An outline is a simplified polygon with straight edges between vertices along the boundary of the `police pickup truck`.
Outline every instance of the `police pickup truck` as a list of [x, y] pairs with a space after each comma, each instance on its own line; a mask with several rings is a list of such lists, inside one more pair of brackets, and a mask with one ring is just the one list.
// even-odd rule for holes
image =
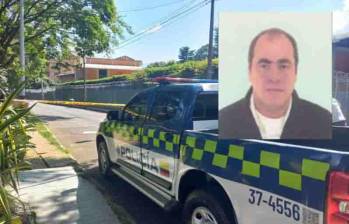
[[139, 93], [120, 111], [110, 111], [100, 126], [96, 139], [100, 172], [106, 176], [113, 172], [120, 176], [163, 208], [168, 209], [176, 207], [182, 209], [184, 223], [247, 224], [284, 224], [291, 223], [314, 224], [349, 224], [349, 133], [346, 127], [333, 127], [333, 139], [317, 141], [312, 140], [276, 141], [255, 140], [251, 139], [219, 140], [217, 135], [218, 93], [218, 83], [201, 81], [200, 83], [163, 83], [173, 79], [163, 77], [162, 84]]

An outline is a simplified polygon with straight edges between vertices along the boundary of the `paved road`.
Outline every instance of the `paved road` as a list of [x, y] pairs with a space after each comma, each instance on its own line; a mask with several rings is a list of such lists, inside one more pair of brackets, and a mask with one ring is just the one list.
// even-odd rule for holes
[[95, 165], [97, 161], [97, 156], [95, 144], [95, 139], [99, 124], [105, 117], [105, 113], [97, 112], [75, 108], [72, 108], [61, 106], [42, 104], [38, 103], [32, 110], [32, 112], [43, 120], [47, 122], [48, 126], [60, 141], [64, 147], [70, 150], [72, 155], [82, 166], [87, 167]]
[[60, 142], [70, 151], [72, 155], [81, 165], [87, 169], [87, 174], [97, 182], [99, 187], [105, 196], [110, 199], [111, 203], [117, 208], [117, 215], [127, 217], [135, 223], [150, 224], [175, 224], [179, 223], [179, 219], [178, 214], [172, 215], [165, 212], [149, 199], [126, 182], [115, 176], [113, 176], [107, 180], [101, 177], [98, 172], [97, 163], [97, 158], [95, 142], [95, 137], [99, 122], [105, 118], [105, 113], [97, 112], [86, 110], [52, 105], [38, 104], [33, 108], [32, 112], [46, 122], [49, 127], [54, 133]]

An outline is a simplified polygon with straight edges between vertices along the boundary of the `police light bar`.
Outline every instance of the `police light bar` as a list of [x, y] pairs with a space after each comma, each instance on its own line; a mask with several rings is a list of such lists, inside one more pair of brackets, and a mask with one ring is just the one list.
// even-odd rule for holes
[[184, 78], [166, 77], [162, 76], [164, 77], [157, 77], [152, 79], [152, 81], [157, 82], [161, 84], [179, 83], [218, 83], [218, 80], [208, 79], [198, 79]]

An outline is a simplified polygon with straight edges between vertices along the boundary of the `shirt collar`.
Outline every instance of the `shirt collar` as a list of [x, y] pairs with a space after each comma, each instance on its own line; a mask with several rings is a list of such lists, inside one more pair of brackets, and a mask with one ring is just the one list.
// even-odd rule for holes
[[[262, 114], [256, 110], [254, 103], [253, 93], [249, 92], [249, 107], [251, 111], [256, 124], [262, 137], [262, 138], [266, 138], [263, 136], [269, 136], [269, 132], [268, 134], [267, 131], [266, 124], [263, 123]], [[281, 129], [278, 136], [280, 136], [277, 138], [280, 138], [282, 134], [283, 129], [286, 123], [290, 113], [292, 106], [293, 97], [297, 97], [297, 95], [294, 96], [295, 92], [292, 95], [287, 111], [285, 115], [279, 118], [277, 118], [274, 120], [281, 119], [282, 121], [281, 127]], [[269, 119], [273, 119], [271, 118], [266, 118]], [[265, 118], [264, 121], [266, 120]]]

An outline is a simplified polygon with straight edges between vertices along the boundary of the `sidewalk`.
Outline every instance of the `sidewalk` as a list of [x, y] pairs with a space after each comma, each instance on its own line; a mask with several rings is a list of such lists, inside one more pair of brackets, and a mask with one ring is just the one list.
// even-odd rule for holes
[[71, 165], [76, 163], [68, 154], [58, 151], [52, 146], [38, 133], [34, 132], [32, 135], [32, 142], [36, 144], [37, 149], [28, 151], [27, 158], [33, 165], [33, 170], [20, 172], [20, 186], [19, 193], [21, 200], [28, 202], [31, 207], [36, 213], [38, 223], [77, 223], [81, 224], [104, 223], [102, 224], [120, 223], [118, 219], [111, 209], [102, 195], [95, 187], [95, 186], [82, 177], [78, 176]]
[[44, 138], [37, 132], [31, 132], [30, 135], [32, 137], [31, 142], [35, 144], [36, 148], [35, 149], [31, 149], [27, 152], [26, 157], [26, 159], [30, 161], [32, 165], [32, 169], [50, 168], [57, 167], [70, 166], [76, 164], [76, 162], [70, 155], [60, 151], [54, 146], [52, 145]]

